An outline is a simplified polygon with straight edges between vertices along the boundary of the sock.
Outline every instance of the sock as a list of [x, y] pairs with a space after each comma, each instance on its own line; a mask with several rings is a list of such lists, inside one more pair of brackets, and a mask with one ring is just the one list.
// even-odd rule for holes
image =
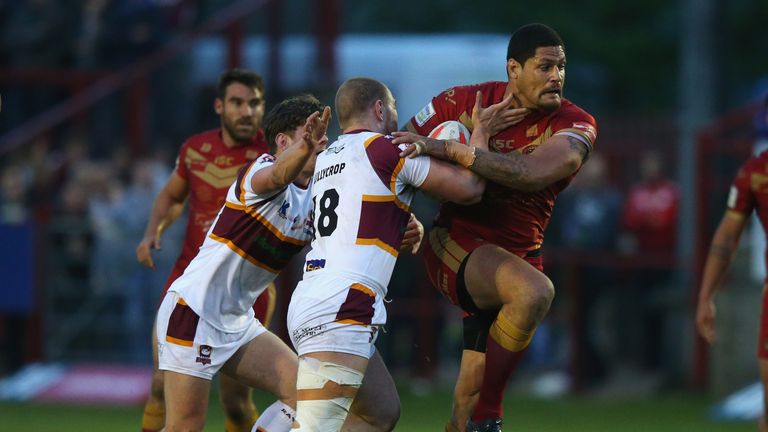
[[534, 330], [526, 331], [520, 329], [512, 323], [508, 316], [500, 311], [490, 330], [487, 340], [486, 361], [481, 389], [478, 402], [471, 417], [474, 421], [478, 421], [490, 418], [502, 418], [502, 402], [505, 389], [511, 375], [522, 357], [524, 351], [533, 336]]
[[296, 412], [282, 401], [277, 401], [265, 409], [253, 426], [250, 432], [287, 432], [291, 430], [296, 416]]
[[155, 432], [159, 431], [164, 427], [165, 421], [165, 404], [161, 402], [154, 402], [148, 401], [145, 405], [142, 420], [142, 432]]

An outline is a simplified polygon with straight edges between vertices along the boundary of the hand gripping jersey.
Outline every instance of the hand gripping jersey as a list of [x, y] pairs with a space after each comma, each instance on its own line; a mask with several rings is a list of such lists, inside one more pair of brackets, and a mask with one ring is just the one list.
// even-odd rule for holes
[[197, 253], [213, 220], [224, 203], [228, 189], [244, 166], [269, 150], [261, 129], [249, 145], [228, 148], [221, 139], [221, 129], [215, 129], [192, 136], [181, 147], [176, 164], [175, 173], [188, 182], [189, 188], [189, 214], [182, 251], [165, 285], [165, 292], [172, 282], [182, 274], [187, 266]]
[[362, 130], [342, 135], [318, 156], [313, 179], [312, 193], [315, 236], [306, 259], [304, 280], [335, 274], [351, 278], [377, 291], [383, 298], [394, 267], [410, 212], [410, 205], [416, 190], [424, 181], [429, 171], [429, 157], [403, 159], [399, 157], [400, 148], [392, 143], [392, 137]]
[[[448, 203], [442, 205], [436, 224], [449, 229], [451, 237], [468, 247], [470, 243], [488, 241], [520, 255], [541, 248], [544, 231], [549, 221], [556, 196], [572, 181], [572, 175], [536, 192], [525, 192], [513, 190], [489, 181], [481, 203], [469, 206], [464, 206]], [[566, 134], [583, 142], [591, 152], [596, 138], [596, 124], [593, 117], [564, 98], [560, 108], [548, 115], [530, 114], [521, 122], [490, 138], [491, 151], [506, 153], [514, 151], [526, 154], [535, 151], [538, 146], [554, 134]], [[476, 90], [482, 91], [484, 107], [502, 101], [507, 86], [507, 82], [487, 82], [477, 85], [456, 87], [443, 92], [412, 118], [407, 125], [408, 129], [425, 136], [436, 126], [447, 120], [457, 120], [472, 130], [471, 114], [475, 101]]]
[[246, 328], [254, 316], [251, 307], [256, 299], [287, 264], [291, 258], [307, 244], [312, 235], [311, 218], [311, 199], [309, 190], [293, 184], [270, 195], [259, 195], [252, 190], [251, 179], [256, 172], [273, 164], [275, 158], [265, 153], [239, 174], [237, 180], [229, 189], [225, 203], [211, 227], [199, 252], [182, 275], [170, 286], [169, 291], [178, 293], [192, 310], [214, 327], [225, 332], [237, 332]]

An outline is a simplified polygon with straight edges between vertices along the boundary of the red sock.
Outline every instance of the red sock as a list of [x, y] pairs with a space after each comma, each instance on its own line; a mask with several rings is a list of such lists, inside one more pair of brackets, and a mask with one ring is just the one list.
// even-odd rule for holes
[[473, 421], [478, 421], [491, 418], [501, 418], [503, 413], [502, 408], [503, 395], [510, 377], [518, 364], [525, 350], [513, 352], [504, 348], [489, 335], [487, 341], [486, 360], [482, 384], [479, 399], [472, 416]]

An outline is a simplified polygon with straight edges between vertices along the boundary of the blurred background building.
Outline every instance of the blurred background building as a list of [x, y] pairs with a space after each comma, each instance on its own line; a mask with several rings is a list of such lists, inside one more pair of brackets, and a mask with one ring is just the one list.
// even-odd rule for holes
[[[761, 1], [591, 1], [577, 6], [567, 1], [554, 1], [541, 8], [525, 2], [283, 0], [0, 0], [0, 353], [0, 377], [9, 376], [27, 364], [45, 362], [150, 365], [150, 331], [161, 287], [178, 252], [182, 229], [179, 223], [165, 237], [156, 272], [139, 267], [134, 255], [155, 195], [173, 168], [173, 157], [186, 136], [218, 125], [212, 107], [217, 76], [228, 67], [245, 66], [265, 77], [268, 108], [288, 95], [310, 91], [331, 105], [337, 84], [352, 76], [369, 75], [389, 84], [397, 99], [402, 124], [443, 88], [488, 80], [505, 80], [505, 49], [510, 32], [524, 23], [540, 20], [556, 28], [565, 41], [568, 63], [565, 96], [596, 116], [599, 127], [597, 152], [557, 206], [545, 245], [546, 272], [556, 284], [557, 301], [531, 348], [519, 379], [556, 376], [564, 381], [541, 391], [610, 391], [630, 388], [651, 393], [668, 388], [709, 389], [721, 395], [756, 380], [755, 349], [762, 272], [760, 260], [750, 261], [747, 242], [720, 300], [720, 332], [731, 335], [709, 349], [694, 333], [693, 316], [699, 273], [732, 176], [760, 139], [768, 140], [768, 125], [761, 101], [768, 89], [768, 39], [755, 32], [768, 22], [768, 3]], [[452, 381], [460, 348], [461, 327], [458, 314], [427, 283], [420, 258], [402, 257], [391, 284], [390, 327], [379, 345], [395, 374], [426, 386]], [[415, 208], [423, 221], [430, 222], [437, 206], [423, 197]], [[284, 309], [297, 273], [282, 276], [281, 303]], [[279, 318], [273, 330], [284, 332]]]

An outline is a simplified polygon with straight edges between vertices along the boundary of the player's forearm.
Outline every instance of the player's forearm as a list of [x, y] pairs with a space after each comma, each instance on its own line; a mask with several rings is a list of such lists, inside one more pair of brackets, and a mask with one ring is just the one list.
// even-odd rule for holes
[[277, 159], [271, 168], [270, 179], [271, 185], [275, 190], [283, 188], [293, 182], [299, 175], [309, 159], [312, 155], [312, 148], [304, 143], [299, 143], [286, 149]]
[[712, 244], [705, 266], [699, 296], [699, 302], [707, 302], [711, 301], [717, 291], [722, 285], [724, 279], [732, 260], [734, 252], [730, 247], [722, 245]]
[[153, 205], [149, 220], [144, 233], [144, 237], [154, 237], [157, 233], [161, 234], [178, 219], [183, 209], [184, 201], [173, 197], [162, 190], [158, 195]]

